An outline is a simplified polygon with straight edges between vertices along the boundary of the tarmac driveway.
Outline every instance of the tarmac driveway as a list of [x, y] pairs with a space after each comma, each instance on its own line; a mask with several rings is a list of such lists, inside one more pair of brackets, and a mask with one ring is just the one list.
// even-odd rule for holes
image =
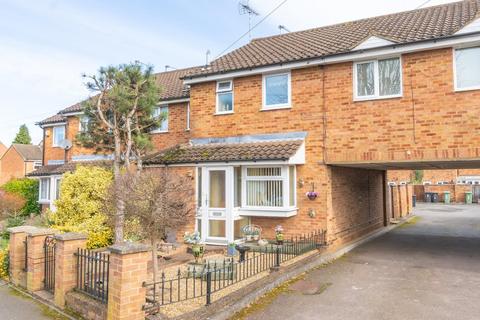
[[378, 238], [359, 247], [333, 263], [309, 272], [305, 278], [291, 285], [289, 289], [277, 297], [266, 307], [249, 315], [247, 319], [343, 319], [436, 319], [480, 319], [480, 205], [467, 205], [419, 204], [415, 211], [417, 216], [412, 223], [400, 227]]

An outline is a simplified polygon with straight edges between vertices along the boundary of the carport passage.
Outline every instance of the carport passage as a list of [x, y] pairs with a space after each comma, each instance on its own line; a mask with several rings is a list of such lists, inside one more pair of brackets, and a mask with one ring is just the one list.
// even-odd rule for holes
[[358, 248], [330, 265], [310, 272], [305, 279], [293, 284], [288, 292], [282, 294], [263, 310], [250, 315], [249, 319], [277, 319], [280, 314], [285, 319], [458, 319], [478, 319], [480, 311], [480, 249], [480, 205], [427, 205], [421, 204], [416, 208], [417, 222], [399, 228]]

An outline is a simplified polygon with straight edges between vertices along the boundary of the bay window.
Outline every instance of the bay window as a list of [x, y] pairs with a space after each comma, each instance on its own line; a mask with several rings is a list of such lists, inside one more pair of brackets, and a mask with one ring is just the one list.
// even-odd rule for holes
[[474, 47], [470, 48], [456, 49], [454, 53], [454, 65], [455, 75], [454, 73], [455, 90], [467, 90], [480, 89], [480, 47]]
[[233, 80], [227, 81], [221, 81], [217, 82], [216, 97], [217, 95], [216, 110], [216, 114], [222, 114], [233, 113]]
[[263, 78], [263, 105], [262, 109], [267, 110], [272, 109], [283, 108], [287, 108], [291, 107], [291, 77], [289, 72], [287, 73], [264, 75]]
[[244, 194], [242, 203], [242, 207], [249, 208], [257, 208], [262, 209], [267, 208], [276, 209], [295, 206], [295, 166], [274, 166], [272, 167], [243, 167], [243, 182]]
[[39, 184], [39, 201], [43, 202], [50, 201], [50, 178], [41, 178]]
[[402, 95], [402, 78], [401, 61], [399, 57], [394, 58], [382, 59], [354, 63], [354, 82], [354, 96], [355, 100], [364, 100], [385, 98], [398, 97]]

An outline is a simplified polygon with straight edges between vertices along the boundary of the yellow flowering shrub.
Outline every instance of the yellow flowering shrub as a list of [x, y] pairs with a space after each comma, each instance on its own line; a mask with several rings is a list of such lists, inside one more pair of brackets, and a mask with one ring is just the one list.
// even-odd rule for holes
[[91, 249], [107, 246], [112, 243], [113, 236], [113, 232], [107, 223], [107, 217], [102, 211], [104, 200], [107, 194], [108, 189], [112, 182], [113, 176], [111, 171], [100, 167], [84, 166], [80, 166], [72, 173], [65, 174], [61, 181], [60, 192], [60, 198], [55, 201], [56, 211], [49, 214], [51, 227], [64, 232], [77, 232], [87, 234], [87, 247]]
[[0, 279], [7, 279], [9, 275], [9, 250], [7, 245], [5, 248], [0, 248]]

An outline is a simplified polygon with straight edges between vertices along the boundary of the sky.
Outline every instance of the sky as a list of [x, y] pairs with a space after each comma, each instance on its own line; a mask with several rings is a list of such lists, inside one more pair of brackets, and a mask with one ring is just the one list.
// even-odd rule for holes
[[[0, 0], [0, 141], [9, 146], [21, 124], [27, 124], [34, 143], [39, 143], [42, 137], [42, 131], [35, 123], [55, 113], [88, 97], [89, 93], [85, 86], [82, 74], [94, 74], [99, 67], [137, 61], [153, 65], [157, 72], [165, 71], [165, 64], [178, 68], [205, 64], [207, 49], [211, 52], [210, 59], [215, 58], [250, 28], [248, 15], [240, 14], [237, 0], [8, 0]], [[282, 5], [250, 32], [252, 38], [279, 34], [278, 24], [284, 25], [291, 31], [295, 31], [384, 14], [414, 9], [420, 6], [436, 5], [454, 1], [444, 0], [432, 0], [425, 4], [426, 0], [338, 0], [334, 1], [304, 0], [279, 0], [250, 0], [248, 4], [260, 14], [251, 18], [252, 26], [264, 19], [276, 6]], [[227, 52], [247, 43], [249, 39], [248, 34], [230, 48]]]

